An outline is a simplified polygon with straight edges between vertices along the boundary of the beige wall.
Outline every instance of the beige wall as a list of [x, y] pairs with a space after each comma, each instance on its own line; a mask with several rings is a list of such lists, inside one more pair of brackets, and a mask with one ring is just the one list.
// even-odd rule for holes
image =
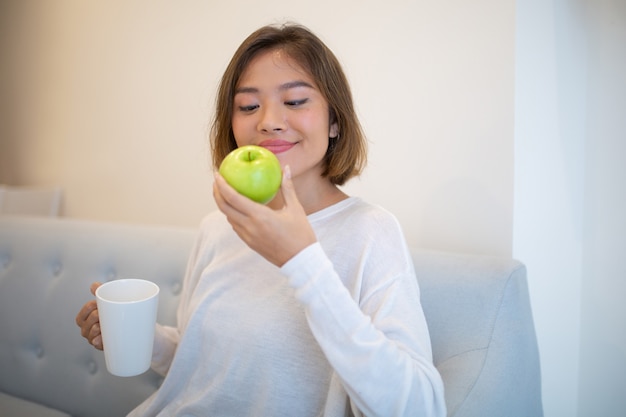
[[386, 207], [398, 216], [412, 245], [516, 257], [526, 262], [541, 353], [546, 417], [620, 415], [624, 408], [623, 386], [626, 367], [623, 252], [626, 248], [624, 142], [626, 12], [623, 1], [605, 0], [446, 1], [362, 0], [299, 2], [280, 0], [259, 1], [65, 0], [0, 1], [0, 92], [0, 182], [29, 185], [60, 184], [66, 189], [64, 215], [88, 219], [195, 226], [206, 212], [213, 209], [206, 135], [216, 83], [234, 49], [250, 31], [265, 23], [293, 19], [312, 27], [331, 46], [345, 65], [371, 145], [371, 163], [363, 178], [349, 184], [347, 190]]
[[3, 19], [13, 22], [12, 37], [4, 54], [10, 58], [14, 79], [12, 102], [18, 103], [12, 129], [2, 132], [3, 147], [11, 154], [0, 173], [0, 180], [20, 184], [61, 184], [65, 190], [64, 215], [71, 217], [145, 223], [163, 223], [195, 227], [205, 212], [214, 209], [206, 137], [216, 83], [235, 48], [248, 33], [262, 24], [292, 19], [307, 25], [325, 39], [344, 64], [352, 84], [359, 112], [371, 143], [371, 163], [365, 175], [347, 186], [348, 191], [384, 206], [400, 217], [411, 245], [501, 255], [511, 255], [513, 175], [514, 1], [489, 0], [474, 2], [343, 1], [293, 2], [284, 0], [219, 2], [115, 1], [42, 0], [15, 3]]

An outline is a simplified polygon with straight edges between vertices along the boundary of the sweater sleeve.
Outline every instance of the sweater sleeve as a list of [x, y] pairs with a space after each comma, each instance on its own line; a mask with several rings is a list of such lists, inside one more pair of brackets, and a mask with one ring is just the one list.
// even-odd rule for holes
[[302, 251], [280, 269], [295, 290], [296, 297], [304, 306], [308, 323], [313, 334], [342, 383], [354, 407], [367, 416], [446, 416], [442, 379], [433, 364], [429, 334], [418, 297], [412, 296], [411, 285], [417, 286], [414, 274], [404, 274], [382, 283], [375, 291], [376, 295], [360, 303], [354, 300], [319, 243], [315, 243]]
[[205, 218], [197, 236], [188, 259], [185, 273], [182, 284], [183, 288], [177, 310], [177, 326], [168, 326], [157, 323], [155, 328], [155, 332], [151, 364], [151, 368], [160, 375], [165, 376], [168, 372], [176, 352], [188, 313], [188, 306], [190, 298], [201, 272], [201, 249], [205, 239], [205, 224], [208, 220]]
[[155, 330], [155, 335], [151, 367], [154, 371], [163, 376], [167, 374], [179, 341], [179, 335], [178, 331], [175, 327], [165, 326], [157, 324]]

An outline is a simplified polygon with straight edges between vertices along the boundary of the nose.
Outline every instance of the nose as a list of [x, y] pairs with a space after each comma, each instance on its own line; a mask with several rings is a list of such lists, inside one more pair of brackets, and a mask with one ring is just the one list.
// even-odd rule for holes
[[268, 133], [282, 131], [286, 129], [286, 121], [285, 114], [279, 105], [269, 104], [264, 105], [266, 106], [262, 106], [259, 113], [260, 117], [258, 125], [258, 130], [262, 132]]

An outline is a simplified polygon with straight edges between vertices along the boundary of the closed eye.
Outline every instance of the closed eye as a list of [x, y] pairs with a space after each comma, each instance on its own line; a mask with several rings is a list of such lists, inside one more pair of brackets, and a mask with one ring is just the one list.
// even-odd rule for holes
[[285, 104], [286, 105], [290, 107], [296, 107], [304, 104], [308, 102], [309, 99], [308, 98], [304, 98], [306, 99], [294, 100], [286, 101]]
[[246, 112], [251, 112], [258, 108], [260, 106], [256, 104], [255, 105], [239, 106], [238, 107], [239, 111]]

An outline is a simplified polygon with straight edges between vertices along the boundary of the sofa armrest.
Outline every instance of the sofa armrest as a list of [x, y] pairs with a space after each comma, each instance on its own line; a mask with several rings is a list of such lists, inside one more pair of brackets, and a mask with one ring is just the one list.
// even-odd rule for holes
[[539, 356], [526, 279], [526, 267], [516, 260], [490, 257], [418, 251], [413, 251], [413, 258], [422, 294], [422, 302], [431, 335], [434, 361], [444, 381], [449, 416], [462, 417], [483, 417], [487, 416], [526, 417], [542, 416], [541, 386]]

